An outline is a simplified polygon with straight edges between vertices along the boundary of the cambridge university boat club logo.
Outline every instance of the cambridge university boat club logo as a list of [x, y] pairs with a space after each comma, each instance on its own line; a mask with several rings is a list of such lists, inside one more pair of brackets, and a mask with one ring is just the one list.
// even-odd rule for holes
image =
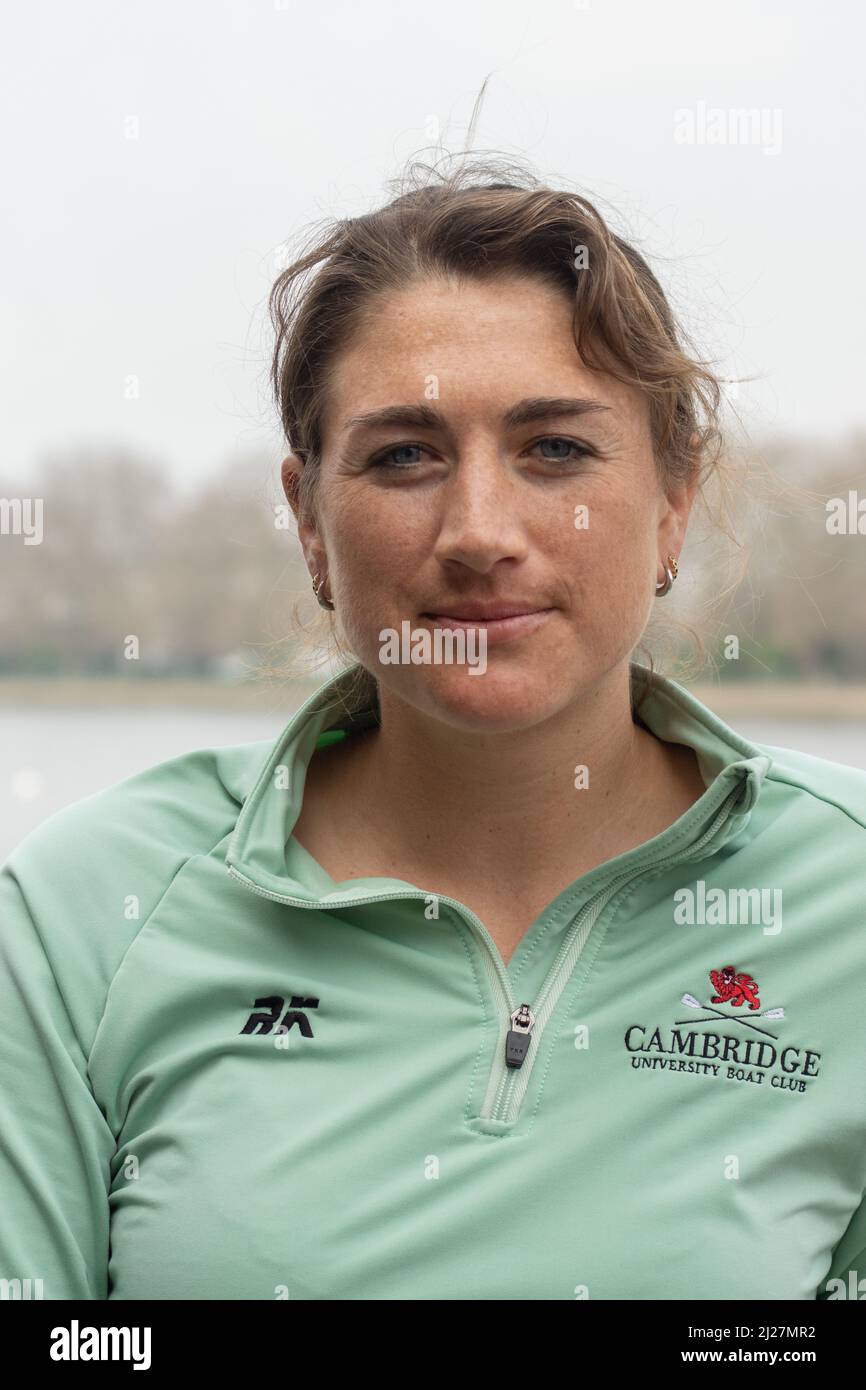
[[821, 1053], [796, 1045], [781, 1045], [780, 1032], [755, 1020], [785, 1020], [785, 1009], [779, 1005], [762, 1009], [758, 983], [748, 971], [729, 965], [708, 971], [712, 989], [704, 992], [710, 996], [705, 1002], [686, 992], [679, 1001], [694, 1013], [666, 1025], [631, 1024], [623, 1037], [633, 1069], [683, 1071], [802, 1094], [819, 1073]]

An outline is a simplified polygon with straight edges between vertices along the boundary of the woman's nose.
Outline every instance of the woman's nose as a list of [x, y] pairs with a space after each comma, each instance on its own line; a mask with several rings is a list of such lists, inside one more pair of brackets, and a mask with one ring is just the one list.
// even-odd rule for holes
[[487, 451], [462, 460], [440, 492], [441, 510], [436, 552], [439, 559], [453, 559], [476, 568], [486, 568], [502, 557], [521, 558], [525, 551], [524, 525], [516, 481], [499, 458]]

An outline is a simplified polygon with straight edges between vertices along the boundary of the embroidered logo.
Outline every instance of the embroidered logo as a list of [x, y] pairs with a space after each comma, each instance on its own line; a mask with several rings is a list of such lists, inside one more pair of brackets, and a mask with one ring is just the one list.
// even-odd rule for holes
[[[709, 977], [716, 991], [708, 1003], [703, 1004], [692, 995], [687, 993], [682, 996], [681, 1002], [695, 1009], [709, 1009], [711, 1014], [705, 1019], [685, 1019], [676, 1021], [678, 1026], [683, 1023], [711, 1021], [715, 1018], [729, 1019], [775, 1039], [778, 1035], [749, 1022], [748, 1018], [726, 1013], [711, 1007], [718, 1003], [729, 1003], [734, 1009], [747, 1003], [750, 1011], [759, 1010], [758, 984], [749, 973], [742, 972], [738, 973], [732, 964], [718, 970], [709, 971]], [[784, 1018], [784, 1008], [779, 1006], [759, 1012], [754, 1016], [761, 1018]]]
[[[250, 1014], [240, 1033], [245, 1034], [257, 1033], [270, 1034], [277, 1024], [286, 1003], [284, 996], [274, 996], [259, 997], [254, 1000], [255, 1011]], [[311, 1024], [304, 1010], [317, 1008], [320, 1002], [318, 998], [310, 998], [292, 995], [277, 1031], [287, 1034], [296, 1024], [304, 1037], [310, 1038], [314, 1036]]]
[[733, 965], [728, 965], [719, 970], [710, 971], [710, 978], [717, 992], [711, 1003], [728, 1002], [736, 1006], [748, 1001], [750, 1009], [760, 1008], [760, 1001], [757, 994], [758, 986], [750, 974], [744, 972], [738, 973]]
[[[793, 1045], [777, 1048], [778, 1034], [752, 1020], [785, 1019], [785, 1008], [777, 1006], [762, 1010], [758, 983], [747, 971], [728, 965], [709, 971], [708, 976], [714, 991], [706, 1003], [686, 992], [679, 1001], [691, 1009], [704, 1011], [702, 1017], [687, 1017], [666, 1025], [631, 1024], [623, 1037], [634, 1069], [686, 1071], [761, 1086], [768, 1075], [770, 1088], [802, 1093], [819, 1072], [821, 1052]], [[716, 1023], [716, 1030], [697, 1029], [695, 1025]], [[738, 1025], [733, 1032], [724, 1031], [721, 1025]], [[745, 1037], [741, 1028], [763, 1037]]]

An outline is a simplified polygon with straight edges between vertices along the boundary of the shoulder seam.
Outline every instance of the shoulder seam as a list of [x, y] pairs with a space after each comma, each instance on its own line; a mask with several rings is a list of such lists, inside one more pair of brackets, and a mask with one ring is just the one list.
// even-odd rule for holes
[[767, 780], [776, 782], [783, 785], [792, 787], [815, 799], [838, 810], [860, 828], [866, 830], [866, 821], [862, 820], [849, 808], [803, 784], [779, 773], [778, 766], [775, 762], [767, 774]]
[[188, 855], [178, 866], [158, 899], [129, 942], [111, 975], [106, 988], [101, 1014], [86, 1056], [86, 1069], [89, 1083], [91, 1057], [105, 1017], [111, 988], [130, 951], [136, 943], [141, 933], [158, 910], [180, 874], [189, 864], [210, 854], [225, 836], [224, 832], [209, 850]]

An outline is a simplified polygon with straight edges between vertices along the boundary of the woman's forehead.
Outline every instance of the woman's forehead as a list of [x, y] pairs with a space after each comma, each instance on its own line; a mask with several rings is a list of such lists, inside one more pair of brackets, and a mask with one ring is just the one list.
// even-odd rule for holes
[[[382, 298], [376, 309], [366, 312], [346, 346], [332, 362], [323, 405], [323, 429], [329, 443], [377, 426], [402, 425], [402, 419], [388, 420], [386, 411], [404, 409], [407, 427], [440, 428], [445, 421], [454, 428], [482, 422], [513, 429], [523, 402], [554, 397], [595, 403], [596, 409], [584, 411], [581, 423], [598, 431], [614, 425], [642, 427], [648, 418], [645, 394], [582, 362], [576, 347], [570, 306], [548, 286], [540, 285], [541, 299], [509, 302], [488, 285], [443, 286], [425, 284]], [[410, 407], [422, 413], [427, 405], [428, 421], [408, 419]], [[516, 283], [535, 289], [529, 276]]]

